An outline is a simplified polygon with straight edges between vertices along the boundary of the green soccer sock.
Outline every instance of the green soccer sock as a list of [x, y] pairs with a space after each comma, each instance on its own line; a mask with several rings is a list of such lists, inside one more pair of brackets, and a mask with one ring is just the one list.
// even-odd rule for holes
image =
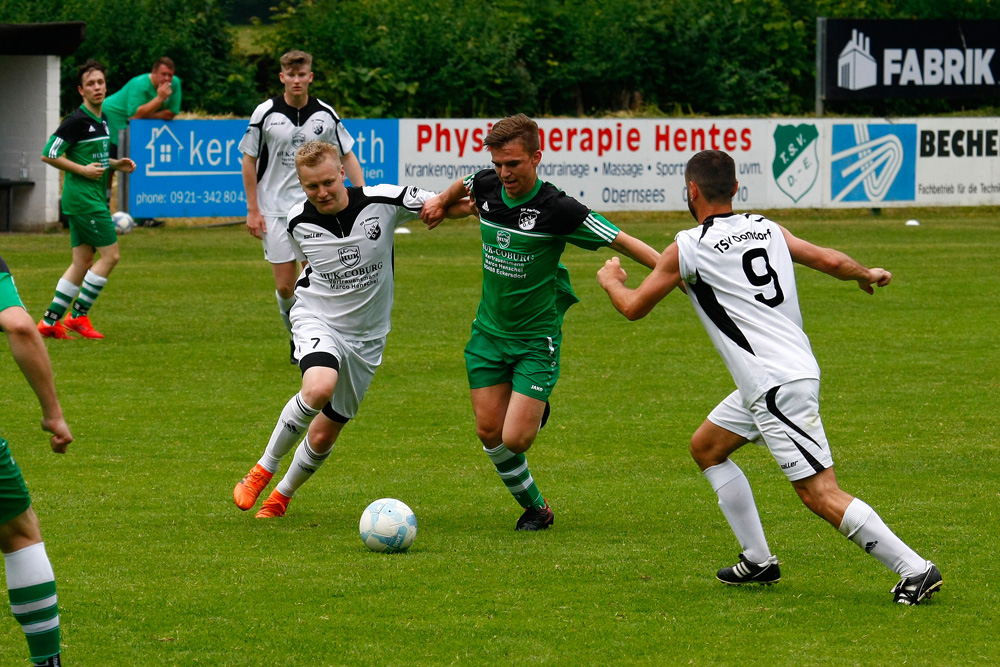
[[494, 449], [483, 448], [495, 466], [500, 477], [509, 491], [523, 508], [544, 506], [545, 502], [529, 471], [525, 455], [513, 453], [502, 444]]
[[67, 280], [61, 278], [58, 282], [53, 300], [43, 316], [43, 321], [48, 325], [53, 325], [61, 319], [73, 301], [80, 291], [80, 287]]
[[92, 271], [88, 270], [77, 298], [73, 305], [73, 317], [79, 317], [87, 315], [93, 304], [100, 294], [109, 279], [99, 275]]
[[60, 653], [60, 638], [59, 615], [54, 575], [43, 544], [38, 543], [4, 556], [7, 582], [12, 612], [25, 634], [32, 662], [40, 663]]

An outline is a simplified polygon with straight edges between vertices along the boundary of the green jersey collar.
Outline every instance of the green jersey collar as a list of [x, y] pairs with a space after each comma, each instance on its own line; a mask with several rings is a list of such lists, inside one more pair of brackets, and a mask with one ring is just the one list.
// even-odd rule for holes
[[96, 115], [85, 105], [87, 104], [82, 104], [80, 108], [90, 117], [98, 122], [102, 122], [101, 116], [102, 112]]
[[501, 186], [501, 193], [503, 201], [510, 209], [521, 205], [529, 201], [538, 194], [542, 186], [542, 180], [536, 177], [536, 181], [532, 189], [528, 193], [521, 197], [516, 199], [509, 198], [505, 189]]

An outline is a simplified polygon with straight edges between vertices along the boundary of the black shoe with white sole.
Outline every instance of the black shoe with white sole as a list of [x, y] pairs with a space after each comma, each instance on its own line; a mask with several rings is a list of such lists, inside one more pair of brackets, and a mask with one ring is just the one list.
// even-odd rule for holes
[[937, 567], [931, 563], [925, 572], [914, 577], [901, 579], [891, 590], [896, 603], [908, 605], [916, 605], [929, 598], [942, 587], [942, 577]]
[[742, 552], [739, 556], [739, 562], [733, 566], [721, 569], [717, 573], [718, 580], [728, 585], [738, 585], [753, 584], [770, 585], [780, 580], [780, 571], [777, 558], [772, 555], [763, 563], [758, 564], [748, 561]]

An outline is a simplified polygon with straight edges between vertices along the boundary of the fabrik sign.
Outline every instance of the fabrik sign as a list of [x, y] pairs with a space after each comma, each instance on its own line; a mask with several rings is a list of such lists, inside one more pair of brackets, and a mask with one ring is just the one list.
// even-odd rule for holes
[[1000, 21], [874, 20], [830, 19], [818, 18], [817, 25], [819, 96], [825, 100], [879, 99], [892, 97], [977, 98], [1000, 97]]

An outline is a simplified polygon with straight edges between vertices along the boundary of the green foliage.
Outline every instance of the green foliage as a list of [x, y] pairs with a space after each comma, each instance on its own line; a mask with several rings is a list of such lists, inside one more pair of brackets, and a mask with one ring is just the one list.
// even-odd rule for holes
[[76, 87], [76, 67], [88, 58], [95, 58], [109, 67], [108, 86], [109, 93], [117, 90], [132, 77], [150, 71], [154, 59], [166, 55], [173, 59], [183, 83], [182, 108], [217, 114], [234, 113], [240, 115], [250, 114], [258, 96], [253, 87], [253, 69], [233, 56], [233, 40], [219, 0], [42, 0], [29, 3], [1, 0], [0, 15], [17, 22], [66, 21], [86, 21], [86, 37], [77, 52], [62, 59], [62, 109], [65, 114], [81, 104]]
[[[245, 228], [137, 230], [121, 240], [122, 259], [91, 314], [103, 341], [47, 341], [63, 408], [76, 439], [65, 456], [53, 455], [38, 425], [38, 402], [0, 341], [0, 424], [30, 487], [57, 582], [67, 665], [290, 665], [768, 665], [988, 665], [1000, 662], [994, 615], [1000, 599], [993, 577], [1000, 527], [995, 464], [999, 454], [996, 305], [1000, 298], [1000, 218], [997, 209], [970, 208], [932, 211], [792, 211], [774, 216], [797, 235], [892, 270], [894, 282], [874, 295], [804, 268], [798, 272], [804, 322], [823, 370], [822, 413], [842, 486], [871, 504], [899, 536], [942, 569], [945, 588], [926, 605], [907, 609], [890, 602], [895, 576], [805, 509], [767, 451], [749, 445], [734, 455], [753, 485], [770, 545], [781, 560], [783, 581], [770, 588], [732, 589], [714, 581], [715, 568], [734, 563], [738, 548], [709, 486], [687, 453], [690, 434], [733, 385], [684, 295], [674, 292], [645, 319], [629, 323], [612, 309], [593, 275], [611, 253], [570, 249], [564, 257], [582, 301], [568, 313], [552, 418], [528, 454], [533, 476], [557, 513], [554, 528], [539, 535], [515, 533], [517, 509], [476, 440], [462, 356], [481, 287], [479, 226], [461, 220], [396, 238], [396, 304], [385, 357], [357, 418], [348, 424], [325, 466], [297, 493], [284, 520], [259, 521], [233, 507], [230, 489], [260, 456], [284, 402], [301, 387], [274, 304], [272, 274]], [[67, 234], [5, 236], [3, 252], [30, 313], [39, 317], [70, 257]], [[358, 517], [369, 501], [388, 495], [401, 498], [416, 511], [421, 529], [412, 550], [398, 557], [369, 553], [357, 536]], [[630, 233], [660, 248], [692, 220], [681, 212], [609, 215]], [[0, 613], [0, 663], [27, 666], [24, 638], [9, 612]], [[624, 259], [633, 286], [645, 272]]]
[[[314, 55], [316, 79], [312, 91], [348, 117], [500, 117], [517, 111], [537, 115], [599, 115], [609, 113], [735, 115], [812, 114], [815, 88], [815, 26], [817, 17], [1000, 19], [1000, 0], [493, 0], [283, 0], [273, 10], [266, 28], [244, 25], [241, 48], [226, 21], [227, 13], [245, 20], [248, 8], [231, 9], [225, 0], [0, 0], [0, 17], [7, 21], [86, 20], [88, 37], [77, 54], [64, 60], [64, 111], [79, 104], [71, 69], [80, 60], [93, 55], [109, 64], [112, 91], [164, 53], [174, 58], [184, 82], [185, 108], [246, 116], [258, 102], [279, 92], [277, 58], [288, 49], [304, 49]], [[967, 103], [938, 100], [890, 100], [886, 102], [837, 104], [830, 111], [874, 115], [942, 114], [964, 109]]]

